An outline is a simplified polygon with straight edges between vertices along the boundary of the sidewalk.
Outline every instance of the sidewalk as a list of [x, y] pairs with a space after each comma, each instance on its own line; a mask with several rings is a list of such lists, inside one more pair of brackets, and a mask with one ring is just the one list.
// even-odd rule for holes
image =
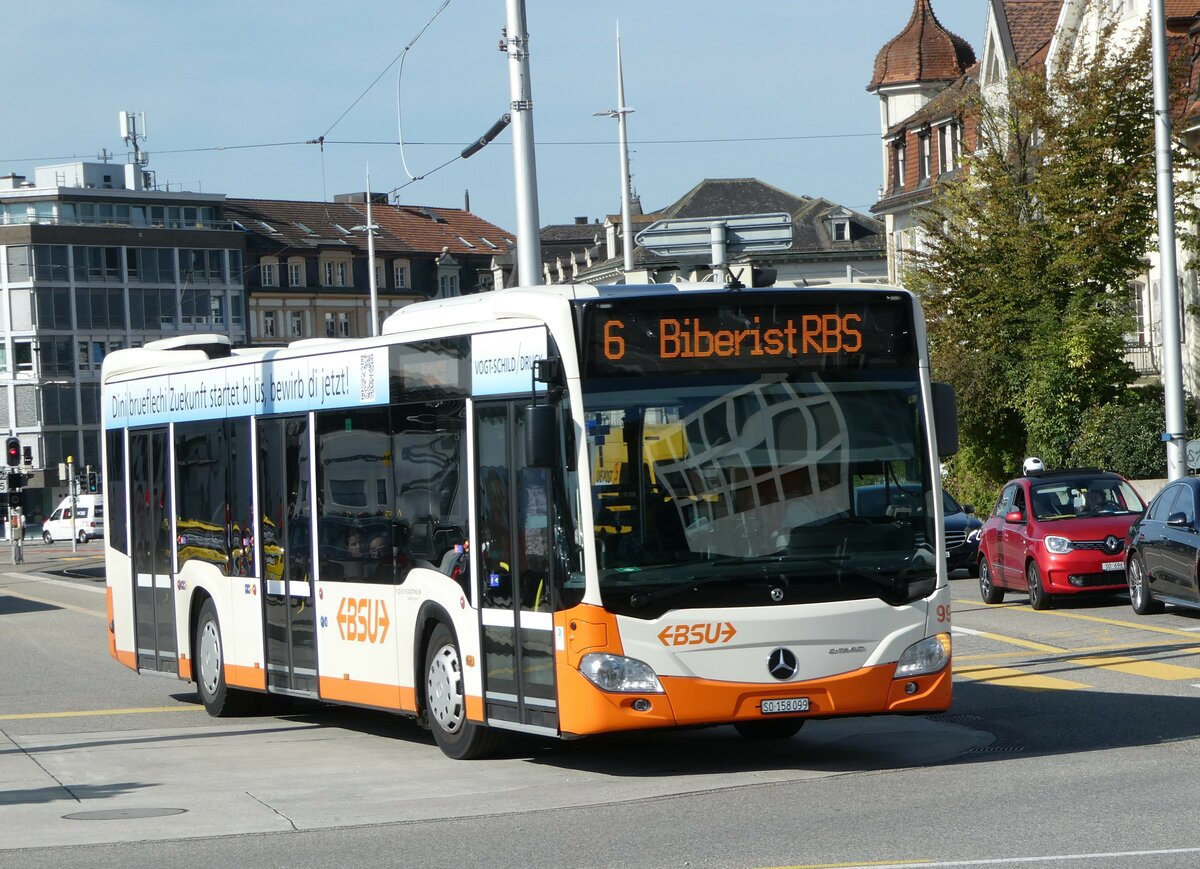
[[104, 545], [102, 540], [96, 540], [83, 544], [77, 544], [73, 553], [71, 541], [57, 541], [48, 545], [39, 538], [31, 535], [22, 544], [23, 563], [14, 565], [12, 540], [0, 539], [0, 570], [5, 572], [51, 574], [61, 576], [63, 571], [70, 571], [75, 578], [104, 583]]

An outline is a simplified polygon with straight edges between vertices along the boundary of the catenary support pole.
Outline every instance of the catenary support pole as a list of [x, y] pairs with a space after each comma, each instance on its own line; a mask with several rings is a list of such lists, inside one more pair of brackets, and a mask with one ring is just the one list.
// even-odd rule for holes
[[520, 283], [526, 286], [543, 284], [533, 121], [529, 58], [529, 47], [524, 0], [506, 0], [507, 24], [507, 40], [514, 157], [514, 175], [517, 230], [517, 263]]
[[1168, 478], [1173, 480], [1186, 476], [1186, 430], [1182, 376], [1181, 317], [1177, 272], [1170, 106], [1168, 78], [1169, 74], [1163, 0], [1151, 0], [1152, 49], [1160, 271], [1160, 292], [1162, 323], [1162, 373], [1165, 397], [1165, 429], [1163, 440], [1166, 445]]

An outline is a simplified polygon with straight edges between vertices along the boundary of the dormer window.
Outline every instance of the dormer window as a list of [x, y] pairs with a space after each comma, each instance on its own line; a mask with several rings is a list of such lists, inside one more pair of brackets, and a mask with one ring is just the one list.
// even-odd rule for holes
[[903, 190], [905, 183], [906, 160], [905, 149], [905, 144], [903, 138], [897, 138], [892, 145], [892, 186], [893, 190]]
[[931, 142], [932, 138], [930, 133], [928, 131], [918, 134], [919, 162], [919, 182], [928, 182], [931, 172], [931, 151], [932, 147]]
[[834, 242], [844, 242], [850, 240], [850, 229], [848, 220], [836, 219], [832, 223], [832, 237]]
[[938, 131], [939, 141], [939, 173], [945, 173], [950, 172], [958, 168], [961, 162], [961, 125], [957, 122], [951, 122], [940, 127]]

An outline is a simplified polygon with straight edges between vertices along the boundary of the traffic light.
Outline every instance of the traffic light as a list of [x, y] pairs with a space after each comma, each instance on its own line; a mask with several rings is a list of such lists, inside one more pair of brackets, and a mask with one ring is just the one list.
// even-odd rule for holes
[[8, 494], [8, 506], [13, 509], [18, 509], [22, 507], [22, 492], [18, 490], [19, 491], [10, 491]]
[[19, 489], [26, 485], [27, 479], [25, 474], [17, 472], [8, 472], [6, 480], [8, 490], [11, 491]]
[[7, 466], [12, 467], [20, 465], [22, 452], [20, 441], [18, 437], [10, 436], [6, 442], [6, 452]]
[[92, 493], [98, 492], [99, 481], [97, 472], [87, 472], [87, 492]]

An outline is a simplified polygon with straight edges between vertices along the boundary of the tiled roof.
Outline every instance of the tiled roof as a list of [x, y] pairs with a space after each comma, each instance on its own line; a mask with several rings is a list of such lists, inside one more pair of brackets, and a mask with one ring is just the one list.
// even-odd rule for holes
[[1004, 5], [1017, 66], [1026, 68], [1043, 64], [1061, 12], [1063, 0], [1005, 0]]
[[804, 196], [797, 196], [754, 178], [739, 178], [735, 179], [704, 179], [675, 202], [659, 211], [659, 218], [683, 218], [725, 216], [779, 212], [795, 213], [811, 198]]
[[[365, 233], [353, 231], [353, 227], [366, 224], [361, 215], [350, 206], [340, 203], [300, 201], [243, 199], [228, 198], [225, 202], [225, 218], [237, 222], [250, 235], [267, 247], [274, 245], [300, 250], [336, 246], [365, 250], [367, 243]], [[395, 246], [398, 240], [377, 235], [375, 243]]]
[[[515, 235], [504, 230], [463, 209], [401, 205], [397, 206], [372, 206], [372, 217], [381, 229], [400, 239], [407, 249], [416, 252], [440, 253], [444, 248], [453, 254], [492, 254], [505, 252], [509, 242], [515, 243]], [[366, 204], [350, 206], [357, 210], [365, 223]]]
[[[755, 178], [735, 179], [705, 179], [674, 203], [647, 217], [653, 219], [710, 217], [785, 212], [792, 216], [793, 236], [792, 253], [815, 253], [832, 251], [835, 247], [824, 221], [832, 210], [841, 208], [837, 203], [821, 198], [795, 195]], [[884, 246], [882, 222], [847, 209], [849, 219], [860, 231], [855, 233], [856, 241], [836, 244], [837, 250], [882, 250]], [[654, 255], [639, 246], [636, 256], [640, 260], [656, 259]]]
[[1164, 0], [1164, 7], [1165, 17], [1169, 19], [1190, 19], [1200, 16], [1200, 2], [1197, 0]]
[[931, 0], [915, 0], [912, 16], [903, 31], [884, 46], [876, 57], [873, 77], [867, 89], [873, 91], [884, 85], [950, 80], [957, 79], [975, 60], [974, 51], [966, 41], [945, 29], [938, 20], [931, 7]]
[[[366, 205], [354, 203], [243, 199], [225, 200], [225, 218], [237, 222], [263, 245], [300, 250], [338, 246], [363, 251], [367, 248], [366, 233], [353, 228], [366, 225]], [[398, 206], [372, 203], [372, 218], [379, 229], [374, 237], [377, 250], [392, 253], [440, 253], [445, 249], [454, 254], [492, 254], [505, 252], [513, 235], [467, 211], [451, 208], [425, 208], [406, 205]]]

